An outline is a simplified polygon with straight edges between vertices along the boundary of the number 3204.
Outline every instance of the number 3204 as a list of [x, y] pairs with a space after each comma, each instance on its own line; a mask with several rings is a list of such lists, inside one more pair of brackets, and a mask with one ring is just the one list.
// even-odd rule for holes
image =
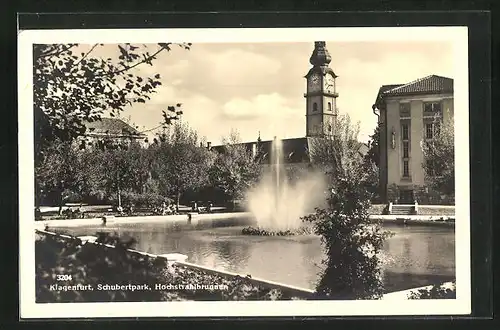
[[58, 275], [60, 274], [56, 275], [56, 280], [59, 281], [68, 281], [72, 280], [72, 276], [70, 275]]

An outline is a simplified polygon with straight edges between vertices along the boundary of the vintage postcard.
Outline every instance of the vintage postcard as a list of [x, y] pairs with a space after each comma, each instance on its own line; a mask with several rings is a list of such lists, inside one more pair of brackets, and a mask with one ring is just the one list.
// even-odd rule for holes
[[20, 318], [301, 316], [454, 315], [471, 313], [468, 112], [468, 32], [466, 27], [395, 27], [383, 28], [192, 29], [40, 30], [19, 30], [19, 56]]

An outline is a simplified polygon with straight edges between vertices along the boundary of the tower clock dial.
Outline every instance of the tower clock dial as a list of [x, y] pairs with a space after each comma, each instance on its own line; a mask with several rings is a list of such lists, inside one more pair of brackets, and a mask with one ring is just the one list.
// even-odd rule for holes
[[327, 74], [325, 78], [325, 91], [329, 93], [334, 93], [335, 91], [335, 81], [333, 77], [329, 74]]
[[316, 75], [311, 76], [309, 80], [309, 91], [315, 91], [319, 90], [320, 86], [320, 76], [316, 74]]

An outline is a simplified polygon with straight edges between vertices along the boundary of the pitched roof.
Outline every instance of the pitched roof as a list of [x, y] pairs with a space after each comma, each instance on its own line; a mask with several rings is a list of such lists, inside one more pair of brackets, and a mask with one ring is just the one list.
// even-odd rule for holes
[[[391, 96], [413, 94], [421, 94], [444, 93], [453, 93], [453, 79], [436, 75], [430, 75], [425, 77], [424, 77], [405, 84], [390, 88], [382, 92], [385, 95]], [[384, 85], [387, 86], [392, 86], [390, 85]]]
[[142, 136], [142, 134], [133, 127], [126, 123], [122, 120], [117, 118], [100, 118], [102, 119], [90, 122], [85, 122], [86, 130], [86, 134], [105, 134], [121, 136], [126, 136], [135, 135]]
[[375, 101], [375, 104], [377, 104], [380, 99], [384, 94], [386, 92], [390, 90], [403, 85], [404, 84], [391, 84], [389, 85], [382, 85], [379, 89], [379, 93], [378, 91], [377, 97]]

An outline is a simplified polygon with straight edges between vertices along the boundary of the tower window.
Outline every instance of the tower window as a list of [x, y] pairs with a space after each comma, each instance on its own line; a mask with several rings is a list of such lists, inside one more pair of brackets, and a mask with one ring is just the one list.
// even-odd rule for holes
[[313, 105], [313, 111], [317, 111], [318, 110], [318, 106], [316, 102], [314, 102]]
[[332, 107], [331, 102], [328, 102], [328, 111], [331, 111], [332, 109]]

